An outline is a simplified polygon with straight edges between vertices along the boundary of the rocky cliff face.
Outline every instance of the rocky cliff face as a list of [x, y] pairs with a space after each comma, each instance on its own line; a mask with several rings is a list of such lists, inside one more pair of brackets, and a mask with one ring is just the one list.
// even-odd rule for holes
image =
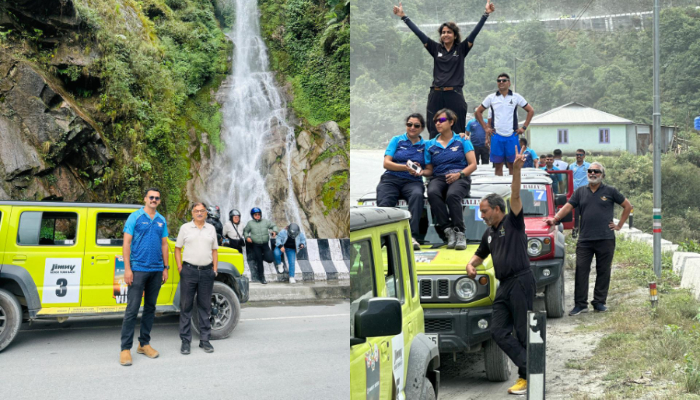
[[[88, 188], [93, 178], [101, 176], [112, 157], [96, 124], [66, 93], [62, 83], [49, 75], [32, 61], [12, 56], [12, 51], [2, 51], [0, 55], [0, 199], [24, 199], [31, 200], [54, 199], [97, 201], [99, 196]], [[45, 40], [61, 41], [71, 29], [77, 28], [77, 17], [71, 3], [63, 1], [42, 2], [43, 13], [36, 15], [32, 14], [39, 2], [33, 1], [6, 2], [0, 20], [0, 26], [6, 29], [18, 23], [29, 24], [51, 33]], [[9, 10], [16, 19], [8, 21]], [[5, 43], [4, 49], [11, 47]]]

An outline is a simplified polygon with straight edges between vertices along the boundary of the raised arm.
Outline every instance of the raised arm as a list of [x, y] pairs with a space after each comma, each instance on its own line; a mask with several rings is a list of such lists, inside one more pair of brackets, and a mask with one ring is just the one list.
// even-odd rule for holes
[[404, 13], [401, 1], [398, 6], [393, 6], [393, 13], [401, 18], [411, 30], [421, 41], [426, 47], [430, 40], [427, 35], [424, 34]]
[[487, 0], [485, 12], [482, 16], [477, 24], [472, 31], [465, 40], [470, 49], [472, 47], [475, 39], [478, 34], [489, 16], [495, 10], [495, 6], [488, 0]]
[[521, 186], [521, 169], [524, 164], [524, 154], [525, 150], [523, 146], [519, 152], [516, 145], [516, 155], [515, 159], [513, 163], [512, 180], [511, 191], [511, 207], [510, 212], [514, 215], [518, 215], [522, 210], [522, 201], [520, 196]]

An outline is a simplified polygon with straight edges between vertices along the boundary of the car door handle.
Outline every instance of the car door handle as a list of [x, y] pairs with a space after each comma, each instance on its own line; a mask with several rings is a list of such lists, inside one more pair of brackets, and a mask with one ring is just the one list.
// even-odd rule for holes
[[111, 259], [109, 257], [105, 256], [99, 256], [95, 257], [96, 261], [103, 262], [107, 262]]
[[384, 347], [383, 351], [380, 352], [382, 356], [382, 360], [383, 362], [387, 362], [388, 361], [391, 354], [390, 355], [391, 352], [389, 350], [389, 341], [386, 341], [382, 343], [382, 347]]
[[23, 262], [27, 260], [27, 256], [23, 255], [16, 255], [13, 257], [13, 261], [16, 262]]

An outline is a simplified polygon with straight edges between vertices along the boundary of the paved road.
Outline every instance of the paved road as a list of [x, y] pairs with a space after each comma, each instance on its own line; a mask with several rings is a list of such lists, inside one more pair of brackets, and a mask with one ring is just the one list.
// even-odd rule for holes
[[0, 399], [118, 399], [122, 398], [175, 399], [347, 399], [349, 391], [349, 305], [346, 301], [321, 304], [256, 307], [247, 307], [242, 310], [241, 321], [230, 338], [212, 342], [216, 352], [207, 355], [197, 347], [198, 341], [193, 341], [192, 354], [184, 356], [179, 353], [180, 340], [177, 331], [178, 316], [158, 317], [152, 332], [152, 345], [162, 354], [155, 360], [136, 353], [136, 343], [132, 353], [134, 364], [125, 368], [118, 363], [121, 319], [109, 318], [82, 318], [70, 319], [61, 325], [56, 322], [39, 322], [22, 329], [13, 343], [0, 354]]

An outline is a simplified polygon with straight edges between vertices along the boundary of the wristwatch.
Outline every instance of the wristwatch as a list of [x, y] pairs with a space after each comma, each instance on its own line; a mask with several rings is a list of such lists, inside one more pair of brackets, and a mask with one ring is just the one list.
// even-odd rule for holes
[[167, 265], [165, 265], [163, 266], [165, 270], [169, 270], [169, 266]]
[[527, 130], [528, 126], [527, 125], [523, 125], [522, 128], [523, 130]]
[[465, 176], [463, 171], [461, 171], [459, 172], [460, 178], [464, 178]]

